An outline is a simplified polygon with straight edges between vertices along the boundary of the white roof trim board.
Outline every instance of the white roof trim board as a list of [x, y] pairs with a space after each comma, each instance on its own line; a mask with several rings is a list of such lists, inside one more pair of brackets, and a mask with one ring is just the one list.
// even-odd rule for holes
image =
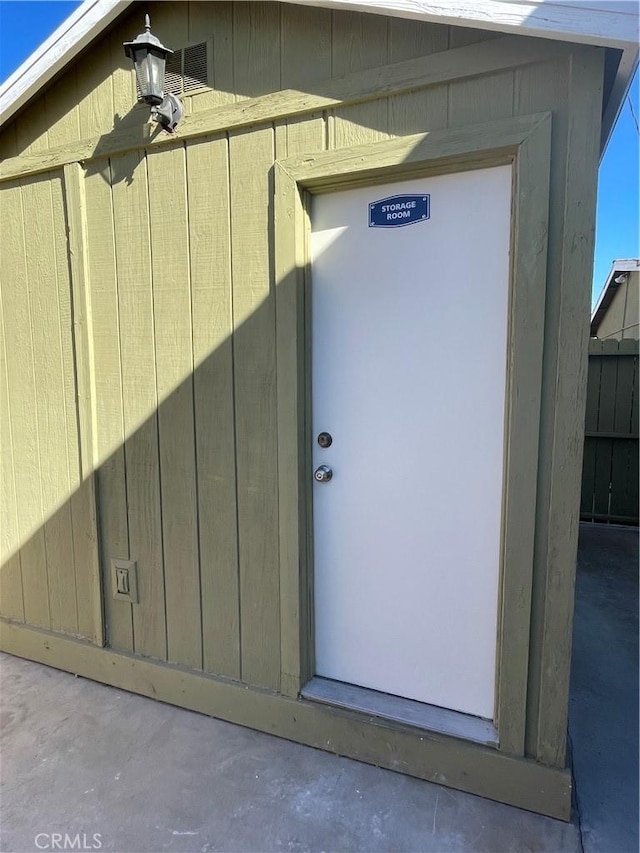
[[130, 0], [85, 0], [19, 68], [0, 86], [0, 127], [4, 124], [40, 89], [68, 64], [117, 17], [131, 4]]
[[[603, 143], [607, 141], [623, 102], [638, 61], [639, 22], [638, 5], [634, 0], [454, 0], [323, 0], [292, 0], [298, 4], [365, 12], [425, 21], [595, 45], [622, 50], [622, 57], [604, 114]], [[86, 0], [0, 87], [0, 127], [5, 123], [130, 5], [133, 0]]]
[[471, 27], [509, 33], [516, 31], [521, 34], [580, 43], [621, 48], [638, 40], [638, 8], [635, 2], [608, 0], [500, 0], [379, 0], [375, 3], [368, 0], [334, 0], [328, 3], [321, 0], [298, 0], [302, 5], [330, 6], [334, 8], [361, 11], [465, 27]]

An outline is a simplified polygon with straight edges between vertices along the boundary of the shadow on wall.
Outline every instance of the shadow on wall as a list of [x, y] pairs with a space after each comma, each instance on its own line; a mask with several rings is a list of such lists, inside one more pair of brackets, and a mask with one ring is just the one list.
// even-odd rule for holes
[[[57, 491], [58, 500], [37, 515], [45, 521], [20, 535], [19, 550], [6, 558], [2, 567], [2, 616], [34, 626], [102, 641], [101, 609], [108, 646], [277, 688], [280, 677], [280, 624], [275, 279], [273, 264], [273, 167], [261, 178], [269, 192], [260, 193], [262, 231], [236, 235], [231, 262], [228, 188], [208, 187], [225, 210], [225, 224], [216, 232], [211, 210], [193, 190], [187, 214], [170, 194], [160, 223], [148, 207], [146, 158], [136, 151], [119, 159], [124, 169], [112, 168], [112, 186], [122, 223], [112, 207], [88, 223], [89, 269], [93, 315], [91, 342], [95, 367], [89, 396], [76, 386], [78, 445], [95, 463], [83, 459], [84, 482], [71, 493]], [[136, 561], [140, 604], [134, 605], [112, 598], [111, 562], [114, 558]], [[84, 179], [104, 188], [107, 177], [97, 166]], [[82, 348], [82, 329], [69, 317], [77, 351]], [[180, 263], [170, 263], [172, 238], [180, 242]], [[154, 180], [161, 185], [161, 159]], [[16, 463], [14, 482], [24, 473]], [[35, 410], [25, 416], [35, 422]]]
[[[87, 172], [98, 172], [110, 186], [125, 180], [128, 186], [133, 182], [134, 176], [132, 169], [122, 168], [123, 160], [111, 159], [106, 159], [108, 154], [113, 150], [113, 140], [117, 140], [122, 144], [124, 138], [131, 142], [131, 148], [139, 149], [151, 142], [163, 132], [161, 125], [156, 123], [152, 124], [148, 122], [149, 107], [145, 104], [136, 104], [124, 117], [116, 113], [113, 118], [113, 130], [101, 136], [91, 155], [92, 159], [105, 156], [101, 163], [92, 163]], [[134, 115], [136, 119], [135, 124], [128, 120]], [[129, 130], [124, 133], [128, 126]]]
[[[240, 678], [242, 650], [257, 667], [260, 661], [279, 675], [279, 602], [278, 507], [274, 293], [272, 287], [256, 309], [156, 406], [126, 438], [2, 565], [2, 616], [31, 625], [99, 641], [99, 586], [102, 590], [107, 646]], [[109, 562], [115, 558], [137, 561], [139, 605], [113, 600]], [[133, 361], [124, 370], [127, 389], [122, 400], [122, 417], [126, 424], [129, 394], [157, 398], [157, 377], [137, 370]], [[151, 356], [159, 369], [159, 353], [140, 353], [144, 365]], [[114, 400], [97, 400], [98, 411], [107, 409]], [[248, 635], [246, 625], [256, 625], [256, 636]], [[94, 476], [97, 517], [92, 511]], [[100, 578], [95, 558], [96, 544], [99, 548]], [[240, 624], [244, 615], [245, 631], [241, 639]]]

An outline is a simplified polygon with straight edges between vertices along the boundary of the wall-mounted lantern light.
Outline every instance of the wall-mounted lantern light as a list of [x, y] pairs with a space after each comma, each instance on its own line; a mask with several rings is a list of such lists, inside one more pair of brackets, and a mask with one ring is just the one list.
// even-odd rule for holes
[[166, 57], [174, 52], [163, 46], [159, 39], [150, 32], [150, 17], [145, 15], [145, 32], [140, 34], [132, 41], [123, 43], [126, 56], [133, 60], [140, 93], [139, 100], [151, 105], [151, 117], [169, 131], [173, 131], [183, 115], [183, 105], [172, 93], [164, 94], [164, 82]]

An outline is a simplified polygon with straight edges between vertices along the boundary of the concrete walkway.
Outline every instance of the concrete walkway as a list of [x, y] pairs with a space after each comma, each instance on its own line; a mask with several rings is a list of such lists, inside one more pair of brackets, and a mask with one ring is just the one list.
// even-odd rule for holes
[[582, 833], [578, 823], [567, 824], [341, 758], [146, 699], [9, 656], [2, 657], [1, 850], [13, 853], [53, 848], [53, 833], [79, 837], [85, 848], [134, 853], [145, 851], [378, 851], [559, 851], [622, 853], [637, 851], [637, 752], [631, 741], [637, 734], [637, 716], [631, 720], [633, 687], [634, 641], [637, 662], [637, 579], [635, 597], [629, 593], [634, 560], [633, 534], [608, 531], [604, 546], [602, 534], [582, 530], [584, 544], [577, 610], [572, 728]]
[[612, 526], [583, 524], [580, 533], [579, 571], [577, 579], [570, 707], [570, 733], [573, 749], [573, 768], [584, 853], [638, 853], [638, 531]]

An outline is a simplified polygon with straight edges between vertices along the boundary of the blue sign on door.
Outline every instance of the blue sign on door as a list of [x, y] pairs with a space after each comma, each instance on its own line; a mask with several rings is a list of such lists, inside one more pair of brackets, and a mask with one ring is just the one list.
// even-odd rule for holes
[[430, 216], [430, 195], [425, 194], [417, 195], [397, 195], [382, 199], [369, 204], [369, 227], [400, 227], [428, 220]]

